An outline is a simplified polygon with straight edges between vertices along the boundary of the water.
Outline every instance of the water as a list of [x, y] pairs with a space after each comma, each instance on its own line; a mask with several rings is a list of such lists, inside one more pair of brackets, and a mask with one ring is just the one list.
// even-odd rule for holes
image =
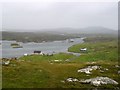
[[0, 52], [2, 52], [2, 58], [6, 58], [19, 57], [23, 56], [25, 53], [30, 54], [34, 52], [36, 50], [42, 51], [44, 53], [51, 53], [55, 52], [56, 53], [63, 52], [67, 52], [68, 48], [73, 45], [78, 43], [82, 43], [84, 41], [80, 38], [76, 38], [75, 40], [74, 38], [74, 42], [68, 42], [68, 40], [58, 41], [49, 42], [37, 43], [32, 42], [28, 43], [17, 42], [19, 43], [19, 44], [23, 46], [23, 48], [13, 48], [11, 47], [11, 43], [15, 43], [17, 41], [1, 41], [0, 43], [2, 43], [2, 45], [0, 45], [1, 48], [0, 48]]

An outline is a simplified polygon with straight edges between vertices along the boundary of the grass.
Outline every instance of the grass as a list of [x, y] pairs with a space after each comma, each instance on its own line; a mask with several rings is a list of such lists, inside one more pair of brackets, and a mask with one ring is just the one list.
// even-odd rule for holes
[[[116, 64], [118, 64], [118, 55], [117, 51], [118, 49], [117, 42], [116, 40], [112, 40], [114, 41], [100, 42], [93, 43], [87, 42], [80, 44], [74, 45], [68, 49], [69, 51], [74, 52], [80, 53], [82, 54], [78, 57], [75, 56], [75, 55], [63, 53], [56, 54], [52, 56], [42, 56], [38, 55], [24, 56], [20, 58], [18, 59], [20, 60], [12, 60], [9, 66], [3, 66], [3, 72], [2, 70], [3, 76], [3, 88], [97, 88], [93, 86], [89, 84], [82, 84], [78, 82], [74, 83], [75, 82], [72, 83], [66, 82], [65, 80], [70, 77], [76, 78], [80, 80], [83, 79], [88, 79], [93, 77], [102, 76], [106, 76], [115, 80], [119, 83], [120, 83], [119, 79], [118, 81], [119, 75], [117, 74], [118, 68], [115, 67]], [[108, 71], [106, 71], [103, 73], [102, 74], [99, 70], [93, 71], [91, 75], [87, 77], [85, 73], [78, 73], [77, 70], [85, 67], [89, 65], [99, 65], [103, 67], [104, 68], [108, 68]], [[118, 85], [103, 85], [99, 87], [98, 88], [115, 88], [120, 86]], [[85, 47], [89, 48], [87, 52], [80, 52], [79, 49]], [[90, 64], [90, 62], [94, 62], [93, 61], [97, 63], [95, 64]], [[57, 62], [56, 62], [53, 60], [61, 60]], [[73, 58], [75, 59], [73, 60], [70, 59]], [[67, 61], [65, 60], [70, 60], [72, 61]], [[65, 82], [66, 83], [62, 82], [63, 81], [65, 81]]]
[[[90, 43], [85, 42], [87, 43], [85, 43], [74, 45], [73, 46], [68, 48], [69, 53], [70, 52], [81, 53], [81, 54], [82, 55], [75, 60], [88, 61], [97, 61], [101, 60], [114, 61], [118, 61], [118, 48], [117, 41], [107, 41], [109, 42], [104, 42]], [[80, 51], [81, 48], [85, 48], [85, 46], [88, 50], [85, 52]]]

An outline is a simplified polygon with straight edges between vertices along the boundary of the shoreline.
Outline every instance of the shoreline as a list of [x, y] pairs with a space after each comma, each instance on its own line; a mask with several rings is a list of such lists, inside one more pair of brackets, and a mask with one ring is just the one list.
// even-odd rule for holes
[[[73, 52], [69, 52], [68, 50], [69, 47], [68, 46], [67, 51], [61, 52], [55, 52], [51, 54], [63, 53], [68, 53], [78, 56], [78, 53]], [[18, 57], [14, 56], [16, 57], [4, 57], [0, 58], [1, 59], [5, 59], [6, 58], [6, 59], [19, 58], [24, 56], [24, 54], [21, 56], [16, 56]], [[84, 43], [84, 39], [86, 38], [82, 37], [80, 38], [74, 38], [77, 39], [81, 39], [82, 40], [81, 43]], [[61, 42], [69, 40], [67, 39], [65, 40], [60, 40]], [[48, 43], [50, 42], [42, 42], [39, 44], [44, 43]], [[29, 53], [27, 54], [32, 55], [34, 53], [29, 54]], [[69, 43], [73, 43], [74, 42], [67, 42]], [[50, 54], [51, 53], [44, 53], [46, 54]], [[54, 42], [55, 42], [57, 41], [53, 41], [50, 43]], [[36, 42], [32, 42], [30, 43], [34, 43]], [[15, 41], [14, 41], [12, 42], [17, 42]], [[6, 39], [5, 41], [7, 41]], [[20, 41], [20, 43], [21, 43], [21, 42]], [[29, 43], [29, 42], [28, 41], [28, 43]], [[79, 43], [78, 42], [78, 44], [79, 44]], [[74, 44], [74, 45], [75, 45], [76, 44]], [[72, 44], [72, 46], [73, 46], [73, 45]], [[71, 46], [70, 45], [70, 47], [71, 47]], [[79, 55], [80, 55], [80, 54], [79, 53]]]

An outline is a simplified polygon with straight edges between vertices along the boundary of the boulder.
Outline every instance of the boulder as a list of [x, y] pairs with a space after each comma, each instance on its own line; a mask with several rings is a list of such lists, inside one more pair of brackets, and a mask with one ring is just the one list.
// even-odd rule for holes
[[107, 77], [95, 77], [97, 78], [93, 78], [79, 81], [79, 82], [84, 83], [89, 83], [94, 86], [99, 86], [103, 84], [113, 84], [117, 85], [119, 83], [114, 80]]
[[72, 82], [72, 78], [69, 78], [65, 81]]
[[100, 81], [95, 80], [91, 82], [92, 85], [97, 86], [101, 85]]
[[120, 71], [118, 71], [118, 74], [120, 74]]
[[98, 66], [92, 66], [91, 68], [94, 70], [100, 69], [100, 67]]
[[115, 65], [116, 68], [119, 68], [120, 66], [119, 65]]
[[79, 80], [75, 78], [69, 78], [65, 81], [70, 82], [78, 82]]
[[7, 66], [8, 64], [9, 66], [10, 62], [9, 60], [7, 61], [2, 62], [2, 64]]
[[100, 67], [95, 65], [96, 66], [89, 66], [86, 68], [80, 69], [76, 72], [83, 72], [87, 74], [91, 74], [91, 72], [89, 71], [100, 69]]

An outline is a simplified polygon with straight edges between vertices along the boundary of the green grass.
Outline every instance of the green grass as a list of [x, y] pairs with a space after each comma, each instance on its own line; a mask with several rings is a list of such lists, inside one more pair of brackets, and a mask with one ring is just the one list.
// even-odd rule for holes
[[[118, 64], [118, 55], [117, 51], [118, 51], [117, 41], [116, 40], [112, 40], [114, 41], [100, 42], [92, 43], [88, 42], [81, 44], [74, 45], [68, 49], [69, 51], [74, 52], [80, 53], [82, 54], [78, 57], [74, 55], [70, 54], [62, 53], [56, 54], [52, 56], [44, 56], [36, 55], [24, 56], [20, 58], [18, 59], [20, 60], [12, 60], [9, 66], [4, 66], [2, 67], [3, 79], [3, 84], [2, 82], [3, 88], [95, 88], [95, 87], [89, 84], [83, 84], [76, 82], [77, 83], [72, 83], [64, 82], [66, 83], [60, 82], [70, 77], [76, 78], [80, 80], [83, 79], [87, 79], [99, 76], [106, 76], [115, 80], [119, 83], [120, 83], [119, 79], [118, 81], [119, 75], [117, 74], [118, 68], [115, 67], [116, 64]], [[106, 71], [103, 73], [102, 74], [99, 70], [93, 71], [91, 75], [87, 77], [85, 73], [77, 73], [77, 70], [85, 67], [89, 65], [99, 65], [103, 67], [104, 68], [108, 68], [108, 71]], [[119, 87], [119, 85], [103, 85], [98, 88], [114, 88]], [[84, 48], [82, 47], [87, 47], [89, 51], [85, 52], [80, 52], [79, 48]], [[94, 61], [97, 64], [87, 64]], [[62, 60], [58, 62], [53, 61], [56, 60]], [[74, 58], [74, 60], [72, 60], [70, 59], [72, 58]], [[67, 61], [65, 60], [69, 60], [69, 58], [71, 61]]]
[[[63, 83], [60, 81], [65, 80], [70, 77], [81, 79], [85, 79], [95, 77], [99, 75], [100, 76], [107, 76], [116, 80], [117, 82], [118, 80], [117, 70], [114, 66], [117, 62], [115, 63], [111, 62], [107, 63], [100, 61], [102, 62], [97, 62], [97, 65], [102, 65], [102, 67], [107, 68], [110, 70], [104, 73], [100, 73], [99, 71], [94, 71], [93, 74], [88, 77], [86, 74], [82, 73], [77, 73], [77, 70], [84, 67], [90, 65], [83, 62], [84, 63], [70, 63], [72, 62], [64, 63], [51, 63], [47, 61], [41, 62], [40, 60], [36, 62], [37, 61], [27, 61], [27, 58], [26, 61], [12, 61], [10, 65], [11, 66], [3, 66], [3, 88], [47, 88], [45, 87], [52, 88], [87, 88], [88, 86], [92, 88], [95, 86], [93, 86], [84, 84], [76, 83]], [[111, 88], [113, 88], [116, 86], [112, 85], [111, 84]], [[15, 65], [17, 66], [12, 66]]]
[[[118, 48], [117, 41], [110, 41], [108, 42], [104, 42], [90, 43], [85, 42], [87, 43], [85, 43], [74, 45], [73, 46], [68, 48], [68, 51], [77, 53], [81, 53], [81, 55], [77, 58], [76, 59], [76, 60], [85, 61], [97, 61], [101, 60], [114, 61], [118, 61]], [[80, 51], [81, 48], [86, 48], [89, 49], [85, 52]]]

